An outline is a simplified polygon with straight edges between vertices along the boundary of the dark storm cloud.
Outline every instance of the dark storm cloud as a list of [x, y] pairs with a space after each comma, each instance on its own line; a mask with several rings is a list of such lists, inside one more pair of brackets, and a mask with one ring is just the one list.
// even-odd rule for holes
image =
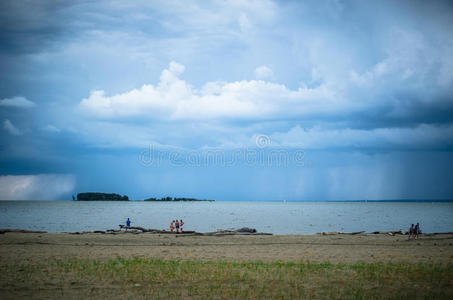
[[42, 50], [50, 50], [56, 47], [62, 46], [69, 41], [83, 37], [86, 31], [131, 31], [147, 35], [167, 37], [172, 33], [163, 27], [160, 22], [155, 21], [153, 16], [155, 12], [150, 4], [144, 3], [143, 8], [138, 4], [114, 1], [56, 1], [52, 0], [36, 1], [31, 0], [23, 1], [6, 0], [0, 2], [0, 51], [9, 54], [17, 55], [38, 52]]
[[61, 19], [62, 11], [66, 6], [63, 1], [21, 1], [8, 0], [0, 2], [0, 51], [12, 54], [32, 53], [41, 49], [46, 49], [52, 46], [65, 30]]

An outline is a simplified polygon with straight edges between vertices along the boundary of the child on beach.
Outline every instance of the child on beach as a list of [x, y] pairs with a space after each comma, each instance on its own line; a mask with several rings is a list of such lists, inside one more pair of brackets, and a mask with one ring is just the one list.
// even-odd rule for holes
[[179, 229], [180, 225], [178, 220], [176, 219], [175, 223], [176, 229], [176, 233], [179, 233]]
[[414, 224], [411, 224], [411, 227], [409, 229], [409, 234], [408, 232], [409, 236], [409, 240], [414, 237], [415, 239], [415, 231]]
[[173, 232], [175, 228], [175, 220], [172, 220], [171, 224], [170, 222], [170, 231]]

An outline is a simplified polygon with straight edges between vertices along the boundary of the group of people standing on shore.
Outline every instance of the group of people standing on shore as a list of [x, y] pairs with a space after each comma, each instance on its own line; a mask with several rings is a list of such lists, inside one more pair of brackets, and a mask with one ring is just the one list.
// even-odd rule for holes
[[413, 225], [412, 223], [408, 233], [409, 235], [409, 239], [417, 239], [419, 234], [421, 234], [421, 230], [418, 221], [414, 227], [414, 223]]
[[[171, 232], [182, 233], [183, 231], [183, 227], [184, 223], [182, 219], [179, 220], [179, 222], [177, 219], [173, 220], [172, 220], [170, 224], [170, 230]], [[130, 218], [127, 218], [126, 223], [126, 230], [131, 226], [131, 222]]]
[[178, 221], [177, 218], [176, 220], [172, 220], [172, 222], [170, 224], [170, 231], [173, 232], [176, 230], [176, 234], [177, 233], [183, 232], [183, 227], [184, 223], [182, 219]]

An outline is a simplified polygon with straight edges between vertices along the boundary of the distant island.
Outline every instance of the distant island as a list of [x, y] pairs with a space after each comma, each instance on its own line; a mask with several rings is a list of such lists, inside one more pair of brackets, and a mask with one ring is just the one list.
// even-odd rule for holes
[[[72, 196], [74, 201], [130, 201], [128, 196], [126, 195], [123, 196], [119, 194], [113, 193], [86, 192], [84, 193], [78, 193], [76, 197]], [[198, 199], [194, 198], [178, 197], [173, 197], [151, 198], [153, 197], [142, 200], [145, 201], [168, 201], [166, 202], [173, 201], [203, 201], [214, 202], [215, 200]]]
[[[78, 193], [77, 196], [77, 201], [129, 201], [129, 199], [127, 195], [122, 196], [118, 194], [112, 193], [104, 193], [92, 192], [89, 192], [85, 193]], [[75, 201], [74, 197], [73, 198]]]
[[161, 198], [149, 198], [142, 200], [145, 201], [204, 201], [213, 202], [216, 200], [208, 200], [192, 198], [184, 198], [186, 197], [180, 198], [165, 197]]

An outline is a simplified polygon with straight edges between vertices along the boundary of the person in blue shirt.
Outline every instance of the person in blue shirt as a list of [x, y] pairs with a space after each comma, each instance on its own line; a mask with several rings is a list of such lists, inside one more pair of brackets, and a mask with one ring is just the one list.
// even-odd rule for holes
[[421, 232], [419, 223], [417, 221], [417, 225], [416, 223], [414, 230], [415, 239], [418, 239], [418, 236]]
[[126, 221], [126, 226], [129, 227], [130, 227], [131, 223], [130, 219], [128, 217]]

